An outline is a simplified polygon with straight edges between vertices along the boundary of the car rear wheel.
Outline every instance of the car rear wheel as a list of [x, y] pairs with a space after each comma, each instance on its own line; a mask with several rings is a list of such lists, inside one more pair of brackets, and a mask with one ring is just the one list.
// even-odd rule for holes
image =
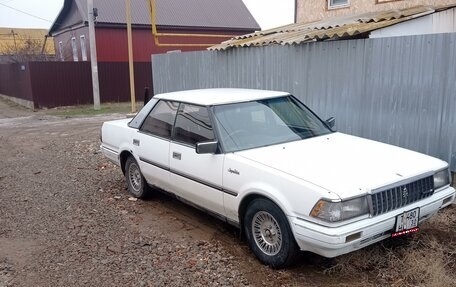
[[128, 190], [131, 195], [137, 198], [144, 198], [149, 194], [150, 189], [140, 170], [139, 166], [135, 159], [131, 156], [126, 160], [125, 167], [125, 175], [128, 187]]
[[280, 268], [288, 266], [292, 264], [299, 250], [292, 233], [285, 215], [279, 207], [269, 200], [261, 198], [251, 202], [247, 208], [244, 218], [244, 230], [251, 249], [258, 259], [263, 263], [274, 268]]

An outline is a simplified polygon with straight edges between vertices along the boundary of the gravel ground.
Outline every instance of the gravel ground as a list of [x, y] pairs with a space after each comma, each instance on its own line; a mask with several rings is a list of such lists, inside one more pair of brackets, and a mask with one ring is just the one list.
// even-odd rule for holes
[[272, 270], [258, 263], [236, 229], [160, 193], [155, 193], [150, 199], [143, 201], [129, 198], [123, 176], [119, 168], [106, 161], [99, 152], [99, 130], [103, 121], [125, 117], [119, 114], [83, 118], [65, 118], [21, 111], [2, 113], [4, 109], [13, 109], [0, 100], [0, 154], [2, 161], [0, 168], [0, 287], [13, 286], [276, 286], [355, 286], [377, 285], [376, 279], [364, 274], [326, 273], [337, 262], [304, 252], [296, 267], [285, 270]]
[[[149, 202], [130, 201], [125, 191], [125, 184], [118, 168], [105, 161], [99, 153], [98, 134], [101, 122], [115, 117], [100, 117], [93, 119], [65, 120], [43, 116], [2, 121], [0, 141], [2, 162], [0, 182], [2, 191], [0, 206], [0, 286], [72, 286], [76, 285], [113, 286], [157, 286], [169, 284], [179, 286], [190, 285], [248, 285], [248, 281], [237, 269], [232, 256], [215, 240], [204, 240], [188, 238], [186, 232], [175, 233], [179, 229], [192, 229], [192, 226], [186, 226], [175, 217], [167, 215], [166, 210], [158, 211], [166, 216], [165, 229], [161, 230], [161, 224], [153, 224], [154, 214], [141, 215], [147, 209], [169, 199], [156, 197]], [[150, 223], [142, 223], [144, 218], [151, 219]]]

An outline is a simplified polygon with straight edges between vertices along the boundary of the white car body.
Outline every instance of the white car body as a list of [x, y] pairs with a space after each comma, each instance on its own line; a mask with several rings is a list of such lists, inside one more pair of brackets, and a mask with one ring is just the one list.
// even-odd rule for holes
[[[130, 118], [103, 123], [101, 150], [105, 156], [117, 164], [122, 166], [121, 155], [127, 153], [135, 158], [147, 182], [175, 195], [179, 198], [235, 225], [242, 225], [243, 201], [253, 195], [259, 195], [273, 201], [286, 216], [294, 237], [300, 249], [313, 252], [326, 257], [333, 257], [356, 250], [391, 236], [396, 223], [397, 216], [419, 207], [419, 222], [424, 221], [455, 200], [455, 190], [448, 184], [433, 191], [432, 195], [404, 206], [374, 215], [371, 206], [369, 214], [338, 222], [327, 222], [310, 215], [320, 199], [338, 202], [362, 196], [370, 198], [375, 192], [396, 187], [407, 187], [413, 182], [433, 175], [437, 172], [448, 168], [448, 164], [441, 160], [422, 154], [394, 146], [336, 132], [311, 138], [238, 151], [213, 154], [198, 154], [192, 146], [142, 133], [139, 129], [129, 127]], [[140, 113], [147, 114], [157, 102], [166, 100], [208, 106], [242, 102], [288, 95], [284, 92], [232, 89], [207, 89], [156, 95]]]

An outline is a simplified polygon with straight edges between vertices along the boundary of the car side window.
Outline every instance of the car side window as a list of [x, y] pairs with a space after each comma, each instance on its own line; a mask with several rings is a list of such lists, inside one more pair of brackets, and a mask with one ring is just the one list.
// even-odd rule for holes
[[140, 131], [146, 132], [154, 135], [166, 138], [171, 138], [172, 129], [176, 115], [180, 103], [175, 102], [163, 101], [159, 101], [144, 121], [140, 129]]
[[206, 142], [215, 139], [213, 129], [207, 107], [187, 104], [181, 104], [176, 120], [174, 134], [173, 139], [176, 141], [192, 145], [193, 146], [200, 142]]
[[158, 101], [157, 99], [152, 98], [138, 113], [129, 123], [128, 125], [132, 128], [139, 129], [141, 125], [144, 121], [148, 114], [151, 108], [153, 108]]

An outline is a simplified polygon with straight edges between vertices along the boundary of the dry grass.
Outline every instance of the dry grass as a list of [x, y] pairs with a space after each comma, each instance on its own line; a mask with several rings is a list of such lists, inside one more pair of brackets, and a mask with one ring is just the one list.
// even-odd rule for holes
[[369, 284], [380, 286], [416, 286], [445, 287], [456, 286], [456, 206], [453, 205], [441, 211], [435, 216], [421, 226], [421, 231], [417, 234], [408, 238], [386, 240], [380, 243], [350, 254], [336, 258], [333, 266], [326, 270], [326, 273], [336, 276], [347, 276], [347, 274], [364, 274], [368, 275]]

